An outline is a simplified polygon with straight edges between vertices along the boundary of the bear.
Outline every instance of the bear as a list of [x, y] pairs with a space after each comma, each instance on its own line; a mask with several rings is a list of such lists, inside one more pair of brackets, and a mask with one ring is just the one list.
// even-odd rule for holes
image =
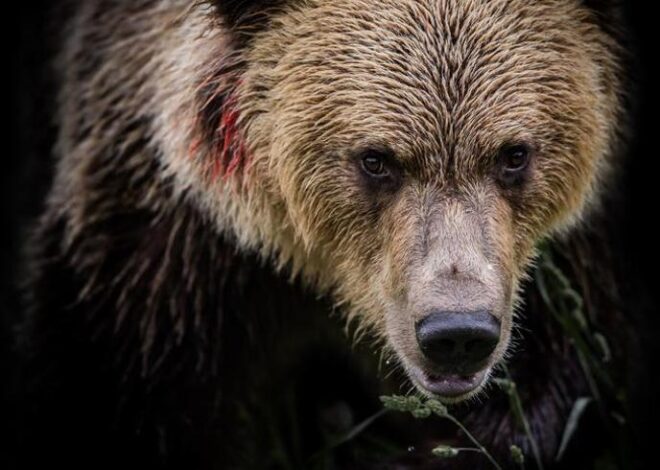
[[[511, 348], [515, 311], [521, 307], [522, 288], [539, 243], [551, 236], [573, 232], [597, 205], [620, 150], [625, 92], [622, 43], [615, 2], [500, 0], [386, 0], [138, 1], [127, 3], [98, 0], [72, 4], [56, 64], [59, 82], [55, 176], [42, 214], [27, 245], [26, 313], [20, 329], [27, 410], [24, 443], [40, 442], [41, 453], [25, 457], [40, 462], [52, 459], [111, 468], [128, 461], [152, 468], [241, 468], [260, 467], [257, 434], [245, 420], [246, 406], [282, 393], [290, 370], [287, 357], [308, 354], [337, 380], [364, 382], [359, 367], [341, 366], [345, 351], [328, 357], [314, 351], [315, 342], [340, 350], [330, 314], [337, 311], [354, 336], [377, 346], [375, 354], [420, 394], [454, 405], [479, 398]], [[329, 388], [335, 387], [315, 369], [303, 373]], [[549, 465], [558, 437], [543, 452]], [[305, 395], [324, 392], [306, 383]], [[508, 448], [506, 437], [489, 436]]]

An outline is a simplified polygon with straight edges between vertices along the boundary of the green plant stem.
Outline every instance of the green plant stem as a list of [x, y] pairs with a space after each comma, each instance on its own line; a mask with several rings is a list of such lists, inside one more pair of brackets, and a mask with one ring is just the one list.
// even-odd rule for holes
[[530, 444], [535, 461], [539, 470], [544, 470], [544, 468], [540, 454], [538, 444], [532, 433], [527, 419], [522, 406], [522, 402], [518, 393], [517, 388], [507, 367], [503, 366], [507, 379], [514, 385], [509, 392], [510, 402], [515, 415], [518, 416], [523, 426], [524, 431]]
[[447, 414], [445, 417], [455, 424], [470, 440], [483, 455], [490, 461], [494, 468], [498, 470], [502, 470], [502, 468], [493, 457], [486, 449], [467, 429], [460, 421], [450, 414]]
[[466, 447], [459, 447], [454, 449], [460, 452], [468, 452], [483, 453], [483, 451], [482, 450], [478, 448]]

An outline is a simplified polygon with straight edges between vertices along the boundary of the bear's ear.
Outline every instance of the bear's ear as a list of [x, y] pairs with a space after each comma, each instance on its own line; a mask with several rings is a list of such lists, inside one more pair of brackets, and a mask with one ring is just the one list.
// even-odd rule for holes
[[619, 6], [623, 3], [622, 0], [583, 0], [583, 3], [588, 7], [594, 10], [599, 11], [606, 11], [611, 8]]
[[623, 10], [625, 0], [582, 0], [582, 2], [585, 6], [591, 10], [596, 13], [596, 15], [602, 18], [609, 18], [615, 16], [620, 16]]
[[227, 27], [234, 30], [241, 30], [242, 33], [254, 32], [267, 23], [268, 18], [274, 13], [293, 0], [212, 0], [211, 2]]
[[604, 31], [616, 37], [620, 38], [625, 28], [625, 22], [626, 18], [624, 6], [625, 0], [582, 0], [583, 5], [592, 11], [597, 22]]

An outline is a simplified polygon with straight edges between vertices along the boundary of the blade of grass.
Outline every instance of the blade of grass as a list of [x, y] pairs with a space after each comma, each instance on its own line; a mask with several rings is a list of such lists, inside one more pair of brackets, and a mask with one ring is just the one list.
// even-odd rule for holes
[[544, 470], [543, 464], [538, 444], [532, 432], [523, 408], [521, 398], [517, 391], [517, 388], [506, 365], [503, 366], [506, 377], [510, 384], [506, 391], [510, 400], [510, 407], [514, 415], [518, 422], [522, 423], [523, 429], [530, 445], [535, 462], [539, 470]]
[[354, 439], [363, 432], [375, 421], [390, 410], [385, 409], [381, 409], [358, 424], [345, 434], [341, 436], [320, 451], [315, 454], [311, 457], [310, 461], [314, 461], [329, 453], [334, 449], [345, 443]]
[[574, 404], [571, 411], [564, 430], [563, 433], [559, 449], [555, 458], [556, 461], [560, 461], [563, 457], [566, 450], [570, 442], [578, 427], [579, 421], [581, 417], [591, 402], [593, 402], [593, 398], [589, 397], [580, 397]]

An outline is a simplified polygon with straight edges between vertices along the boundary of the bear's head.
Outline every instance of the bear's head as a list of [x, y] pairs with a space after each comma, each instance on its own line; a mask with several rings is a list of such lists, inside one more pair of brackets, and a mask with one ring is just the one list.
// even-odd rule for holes
[[198, 42], [176, 56], [177, 66], [199, 70], [198, 81], [183, 88], [196, 90], [197, 121], [186, 144], [194, 157], [170, 162], [201, 206], [242, 246], [255, 249], [301, 276], [321, 292], [329, 293], [358, 329], [375, 332], [421, 392], [455, 402], [476, 394], [508, 349], [519, 285], [541, 239], [573, 226], [594, 199], [615, 145], [620, 107], [618, 47], [593, 7], [577, 0], [355, 0], [217, 1], [204, 6]]

